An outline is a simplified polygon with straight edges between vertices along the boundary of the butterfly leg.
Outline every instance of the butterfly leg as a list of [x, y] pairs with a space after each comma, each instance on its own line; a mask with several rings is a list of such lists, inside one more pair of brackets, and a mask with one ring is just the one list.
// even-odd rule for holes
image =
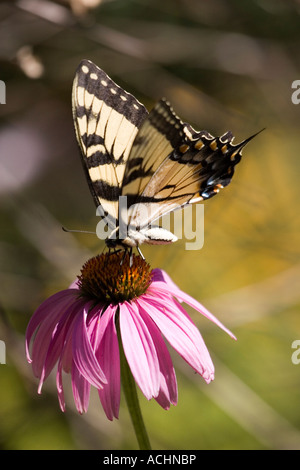
[[[124, 250], [124, 254], [121, 261], [120, 262], [120, 266], [124, 264], [123, 263], [128, 252], [128, 248], [125, 248]], [[131, 260], [132, 247], [130, 250], [130, 258]], [[118, 251], [120, 251], [119, 249]], [[131, 264], [130, 265], [131, 267]]]
[[129, 266], [132, 267], [133, 263], [133, 258], [132, 247], [130, 248], [129, 259]]
[[111, 255], [112, 253], [112, 255], [117, 253], [121, 251], [123, 249], [116, 249], [118, 250], [114, 249], [115, 250], [111, 252], [109, 249], [109, 254]]
[[140, 246], [137, 246], [137, 250], [142, 259], [145, 260], [145, 258], [142, 253], [139, 247]]

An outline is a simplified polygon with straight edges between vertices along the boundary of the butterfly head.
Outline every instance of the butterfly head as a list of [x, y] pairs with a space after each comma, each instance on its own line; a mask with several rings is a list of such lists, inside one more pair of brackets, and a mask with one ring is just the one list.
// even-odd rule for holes
[[114, 249], [118, 247], [121, 247], [126, 249], [136, 247], [141, 243], [143, 242], [138, 235], [140, 233], [137, 231], [137, 235], [135, 236], [130, 237], [128, 233], [126, 234], [122, 234], [119, 226], [113, 230], [109, 236], [105, 241], [106, 244], [109, 249]]
[[122, 247], [122, 242], [119, 238], [119, 227], [116, 227], [105, 241], [106, 244], [109, 249], [115, 249], [116, 247], [121, 245]]

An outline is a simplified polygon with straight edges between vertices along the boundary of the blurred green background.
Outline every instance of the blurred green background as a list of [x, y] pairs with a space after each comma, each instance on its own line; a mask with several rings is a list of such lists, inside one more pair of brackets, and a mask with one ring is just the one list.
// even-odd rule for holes
[[245, 150], [231, 185], [205, 204], [205, 243], [201, 251], [185, 251], [183, 240], [171, 246], [142, 248], [144, 254], [153, 267], [165, 269], [182, 289], [199, 300], [233, 331], [238, 340], [234, 342], [214, 325], [188, 308], [211, 352], [216, 368], [215, 381], [208, 385], [173, 353], [179, 385], [179, 404], [167, 412], [140, 396], [142, 410], [154, 449], [300, 449], [300, 366], [292, 362], [292, 342], [300, 338], [299, 302], [300, 246], [299, 242], [300, 106], [292, 102], [292, 82], [300, 78], [300, 2], [296, 0], [69, 0], [62, 1], [20, 0], [0, 3], [0, 79], [6, 83], [6, 104], [0, 104], [0, 206], [1, 228], [0, 251], [0, 338], [6, 344], [6, 364], [0, 365], [0, 448], [5, 449], [135, 449], [137, 445], [123, 397], [119, 420], [108, 422], [95, 392], [86, 416], [78, 416], [68, 391], [66, 414], [61, 413], [57, 400], [54, 373], [45, 383], [41, 397], [37, 395], [37, 384], [25, 359], [24, 334], [30, 317], [38, 305], [51, 294], [66, 287], [76, 276], [87, 257], [103, 250], [103, 243], [91, 235], [63, 233], [60, 226], [93, 231], [98, 220], [81, 165], [73, 128], [71, 109], [71, 90], [74, 73], [82, 58], [91, 59], [149, 108], [164, 95], [182, 119], [217, 136], [231, 129], [238, 142], [265, 127]]

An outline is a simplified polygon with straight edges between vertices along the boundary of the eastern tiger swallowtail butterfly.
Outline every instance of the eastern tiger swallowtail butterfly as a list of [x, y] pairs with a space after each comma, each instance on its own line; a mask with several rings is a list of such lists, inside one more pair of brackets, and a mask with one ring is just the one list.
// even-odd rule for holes
[[[106, 239], [106, 244], [110, 249], [119, 246], [125, 249], [136, 247], [143, 243], [152, 244], [168, 244], [178, 239], [171, 232], [161, 227], [153, 226], [153, 222], [162, 216], [176, 209], [195, 202], [211, 198], [231, 182], [235, 165], [240, 161], [242, 149], [254, 136], [249, 138], [238, 144], [233, 144], [234, 137], [230, 131], [216, 138], [206, 131], [195, 131], [190, 124], [185, 123], [177, 116], [168, 102], [162, 98], [150, 112], [133, 96], [114, 83], [104, 71], [90, 61], [84, 59], [78, 67], [73, 84], [72, 105], [76, 134], [90, 189], [96, 205], [111, 222], [112, 231]], [[120, 220], [119, 202], [121, 196], [127, 197], [127, 214]], [[121, 225], [127, 229], [121, 234]]]

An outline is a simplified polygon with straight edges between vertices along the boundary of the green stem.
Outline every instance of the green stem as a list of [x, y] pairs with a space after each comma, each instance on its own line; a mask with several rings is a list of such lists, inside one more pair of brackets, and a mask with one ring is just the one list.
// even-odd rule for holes
[[119, 343], [120, 355], [121, 377], [121, 381], [127, 404], [129, 412], [135, 432], [136, 436], [139, 446], [140, 450], [151, 450], [151, 446], [142, 416], [138, 398], [135, 381], [133, 377], [124, 353], [119, 327], [119, 323], [118, 318], [117, 324]]

